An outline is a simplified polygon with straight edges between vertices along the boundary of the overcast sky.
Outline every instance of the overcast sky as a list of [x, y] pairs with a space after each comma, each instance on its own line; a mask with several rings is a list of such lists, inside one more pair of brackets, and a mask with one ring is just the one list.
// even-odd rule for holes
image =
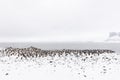
[[24, 40], [33, 41], [94, 41], [94, 40], [98, 41], [103, 40], [107, 38], [109, 32], [114, 31], [120, 32], [120, 0], [0, 0], [0, 41], [26, 41]]

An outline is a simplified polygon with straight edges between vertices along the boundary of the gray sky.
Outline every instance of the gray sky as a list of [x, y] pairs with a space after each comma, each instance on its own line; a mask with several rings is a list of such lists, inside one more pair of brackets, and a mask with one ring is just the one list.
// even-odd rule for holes
[[120, 1], [118, 0], [0, 0], [0, 41], [101, 41], [107, 38], [109, 32], [114, 31], [120, 32]]

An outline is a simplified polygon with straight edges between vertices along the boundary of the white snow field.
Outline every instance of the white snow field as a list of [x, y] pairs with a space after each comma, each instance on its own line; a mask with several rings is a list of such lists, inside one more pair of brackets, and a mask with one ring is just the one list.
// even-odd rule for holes
[[69, 55], [67, 56], [63, 55], [60, 57], [57, 56], [53, 57], [48, 56], [46, 57], [33, 58], [25, 59], [20, 59], [19, 57], [17, 60], [15, 56], [6, 57], [6, 56], [3, 57], [2, 55], [0, 58], [0, 80], [120, 80], [120, 54], [114, 53], [109, 53], [111, 54], [105, 53], [104, 54], [96, 55], [91, 55], [87, 56], [85, 55], [77, 57], [73, 55]]

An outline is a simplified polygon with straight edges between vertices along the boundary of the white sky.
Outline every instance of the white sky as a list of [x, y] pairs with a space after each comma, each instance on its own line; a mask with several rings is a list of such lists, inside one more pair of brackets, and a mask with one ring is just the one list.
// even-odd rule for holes
[[0, 41], [101, 41], [107, 38], [108, 33], [112, 31], [116, 31], [119, 32], [120, 30], [120, 1], [118, 0], [0, 0]]

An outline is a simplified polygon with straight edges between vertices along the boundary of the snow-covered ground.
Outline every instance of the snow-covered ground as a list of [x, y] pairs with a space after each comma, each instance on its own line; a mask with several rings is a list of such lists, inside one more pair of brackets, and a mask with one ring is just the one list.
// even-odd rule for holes
[[65, 56], [63, 55], [60, 57], [57, 56], [53, 57], [48, 56], [46, 57], [35, 58], [23, 59], [21, 60], [20, 58], [16, 59], [15, 60], [15, 56], [7, 57], [0, 57], [0, 80], [120, 80], [120, 75], [119, 77], [120, 71], [120, 54], [114, 53], [109, 54], [105, 53], [107, 54], [94, 55], [93, 55], [85, 56], [87, 55], [77, 57], [72, 55]]

